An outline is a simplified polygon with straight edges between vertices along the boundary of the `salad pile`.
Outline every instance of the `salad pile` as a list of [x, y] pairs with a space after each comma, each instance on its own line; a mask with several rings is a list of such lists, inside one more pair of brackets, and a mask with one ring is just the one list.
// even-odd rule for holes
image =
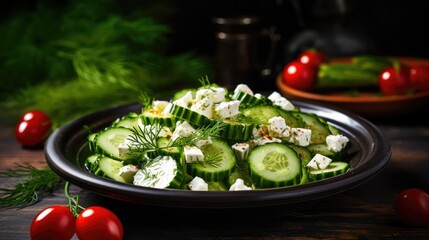
[[95, 174], [121, 182], [145, 187], [179, 189], [195, 191], [225, 191], [252, 190], [299, 185], [335, 176], [346, 172], [350, 167], [345, 158], [345, 152], [349, 139], [337, 128], [321, 117], [311, 113], [303, 112], [290, 101], [275, 91], [267, 96], [253, 92], [246, 84], [239, 84], [233, 91], [209, 82], [206, 78], [201, 87], [182, 90], [176, 93], [170, 101], [157, 100], [146, 97], [142, 104], [141, 112], [132, 112], [114, 121], [105, 130], [88, 134], [88, 142], [91, 155], [84, 160], [87, 170]]

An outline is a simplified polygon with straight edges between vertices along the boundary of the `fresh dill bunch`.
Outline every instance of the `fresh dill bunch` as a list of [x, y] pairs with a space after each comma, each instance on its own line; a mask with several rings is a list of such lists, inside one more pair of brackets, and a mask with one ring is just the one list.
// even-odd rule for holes
[[151, 125], [133, 127], [131, 130], [133, 134], [128, 138], [132, 143], [128, 146], [130, 147], [128, 152], [129, 158], [126, 162], [136, 163], [141, 166], [145, 166], [151, 158], [147, 155], [156, 156], [160, 154], [160, 148], [157, 141], [162, 131], [164, 131], [164, 125], [156, 123]]
[[0, 178], [24, 178], [23, 182], [17, 184], [11, 188], [0, 188], [0, 207], [15, 207], [22, 208], [33, 204], [39, 201], [39, 194], [51, 192], [56, 185], [60, 182], [60, 177], [53, 172], [49, 167], [38, 169], [28, 164], [17, 164], [16, 168], [0, 172]]

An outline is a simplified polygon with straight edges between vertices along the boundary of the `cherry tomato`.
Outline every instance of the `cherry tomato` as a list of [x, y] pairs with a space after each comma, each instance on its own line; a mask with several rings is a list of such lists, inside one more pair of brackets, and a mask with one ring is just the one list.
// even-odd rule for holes
[[306, 49], [298, 56], [298, 60], [304, 64], [310, 65], [317, 68], [321, 63], [325, 62], [326, 58], [325, 53], [321, 51], [314, 49]]
[[36, 215], [32, 222], [30, 229], [30, 235], [32, 240], [70, 240], [75, 232], [75, 217], [67, 206], [58, 205], [54, 205], [44, 209]]
[[34, 110], [28, 112], [21, 116], [15, 129], [15, 136], [17, 140], [22, 146], [29, 147], [35, 146], [41, 144], [48, 136], [50, 132], [52, 124], [51, 120], [47, 114], [42, 111], [38, 110]]
[[93, 206], [86, 208], [81, 212], [77, 218], [76, 223], [76, 234], [80, 240], [119, 240], [123, 239], [123, 227], [120, 220], [114, 213], [107, 209], [99, 206]]
[[429, 195], [424, 191], [420, 189], [416, 188], [412, 188], [402, 191], [396, 198], [394, 206], [395, 214], [400, 220], [406, 224], [420, 226], [429, 225]]
[[411, 84], [416, 90], [417, 91], [429, 91], [429, 68], [428, 66], [420, 65], [411, 65], [410, 67], [409, 65], [410, 76], [409, 74]]
[[283, 77], [283, 83], [293, 88], [305, 91], [310, 90], [315, 80], [316, 74], [316, 69], [309, 65], [304, 64], [298, 60], [294, 60], [285, 66], [282, 73]]
[[402, 95], [407, 93], [411, 91], [411, 86], [409, 78], [409, 69], [405, 66], [396, 67], [394, 66], [390, 66], [381, 71], [378, 78], [379, 87], [382, 92], [387, 95]]

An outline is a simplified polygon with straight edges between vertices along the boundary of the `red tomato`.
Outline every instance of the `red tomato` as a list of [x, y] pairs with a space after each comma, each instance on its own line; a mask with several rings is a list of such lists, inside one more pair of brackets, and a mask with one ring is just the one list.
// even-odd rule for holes
[[51, 129], [52, 123], [48, 115], [41, 111], [37, 110], [33, 110], [28, 112], [21, 116], [15, 129], [15, 136], [18, 142], [22, 145], [26, 147], [36, 146], [40, 144], [47, 138], [49, 134]]
[[32, 240], [70, 240], [75, 232], [75, 217], [67, 206], [58, 205], [54, 205], [47, 208], [38, 213], [35, 218], [34, 218], [30, 228], [30, 235]]
[[411, 86], [409, 78], [409, 69], [405, 66], [398, 67], [390, 66], [381, 71], [378, 78], [379, 87], [382, 92], [387, 95], [402, 95], [407, 93], [411, 91]]
[[409, 65], [410, 81], [411, 85], [418, 91], [429, 91], [429, 68], [428, 66], [420, 65], [411, 65], [410, 67]]
[[394, 208], [396, 216], [403, 222], [406, 224], [420, 226], [429, 225], [429, 195], [424, 191], [420, 189], [416, 188], [412, 188], [403, 191], [398, 195], [395, 201]]
[[282, 73], [283, 77], [283, 83], [293, 88], [305, 91], [311, 89], [316, 77], [316, 69], [309, 65], [304, 64], [297, 60], [291, 62], [285, 66]]
[[298, 60], [304, 64], [310, 65], [317, 68], [321, 63], [325, 62], [326, 58], [324, 52], [316, 50], [317, 49], [306, 49], [308, 50], [304, 50], [298, 57]]
[[80, 240], [119, 240], [123, 239], [123, 227], [120, 220], [114, 213], [107, 209], [99, 206], [93, 206], [84, 209], [77, 218], [76, 223], [76, 234]]

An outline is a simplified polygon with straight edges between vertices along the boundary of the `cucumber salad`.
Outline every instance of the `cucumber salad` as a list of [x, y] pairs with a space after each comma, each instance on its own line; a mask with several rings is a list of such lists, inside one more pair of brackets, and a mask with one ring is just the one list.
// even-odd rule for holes
[[345, 159], [345, 152], [349, 139], [337, 128], [316, 114], [303, 112], [291, 102], [276, 91], [266, 96], [252, 91], [246, 84], [238, 84], [233, 91], [217, 85], [202, 81], [201, 87], [179, 91], [168, 101], [144, 98], [141, 111], [130, 113], [117, 119], [103, 130], [88, 135], [88, 143], [91, 155], [85, 159], [85, 168], [94, 174], [117, 181], [144, 187], [176, 189], [192, 191], [229, 191], [252, 190], [293, 186], [321, 180], [344, 173], [350, 169], [349, 164]]

